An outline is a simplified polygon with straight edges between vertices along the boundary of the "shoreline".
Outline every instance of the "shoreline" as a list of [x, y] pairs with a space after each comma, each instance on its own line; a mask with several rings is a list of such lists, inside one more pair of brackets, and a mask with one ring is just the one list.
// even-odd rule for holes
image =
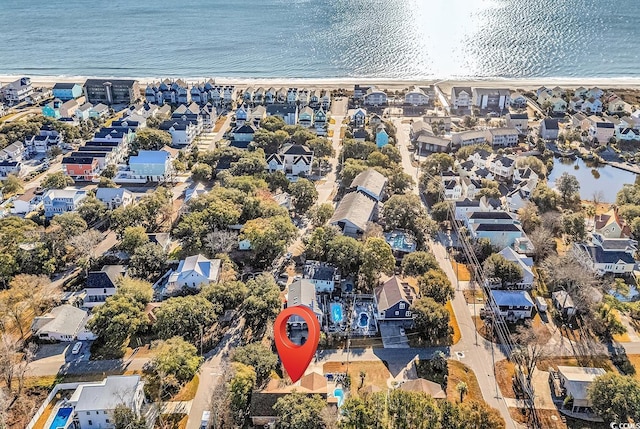
[[[558, 86], [570, 88], [579, 86], [592, 87], [640, 89], [640, 77], [582, 78], [543, 77], [537, 78], [503, 78], [499, 77], [485, 78], [413, 79], [377, 78], [356, 78], [352, 77], [336, 78], [253, 78], [231, 77], [186, 77], [174, 79], [181, 79], [190, 84], [199, 83], [212, 78], [217, 84], [228, 85], [235, 85], [240, 87], [255, 86], [308, 86], [320, 89], [349, 88], [356, 84], [362, 84], [375, 85], [381, 88], [390, 89], [402, 89], [417, 85], [430, 85], [437, 84], [448, 91], [453, 86], [488, 87], [502, 87], [527, 90], [536, 89], [541, 86], [553, 87]], [[150, 76], [139, 77], [89, 76], [79, 75], [75, 76], [65, 75], [30, 75], [26, 73], [21, 75], [0, 74], [0, 84], [5, 84], [16, 80], [24, 76], [30, 77], [34, 86], [52, 87], [56, 83], [83, 83], [87, 79], [93, 78], [100, 79], [134, 79], [139, 81], [141, 86], [167, 78], [167, 76], [154, 77]]]

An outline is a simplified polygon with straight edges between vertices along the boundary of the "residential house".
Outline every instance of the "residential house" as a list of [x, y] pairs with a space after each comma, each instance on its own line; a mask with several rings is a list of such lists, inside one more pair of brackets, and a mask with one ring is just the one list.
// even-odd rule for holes
[[449, 152], [451, 149], [451, 140], [444, 138], [438, 137], [431, 135], [423, 134], [418, 136], [414, 143], [417, 147], [417, 150], [421, 153], [427, 151], [435, 153], [442, 152]]
[[617, 128], [615, 136], [617, 140], [624, 141], [640, 141], [640, 128]]
[[93, 105], [92, 106], [89, 111], [89, 118], [97, 118], [95, 119], [103, 118], [107, 117], [109, 114], [109, 108], [106, 104], [100, 103]]
[[267, 158], [267, 162], [269, 171], [283, 171], [288, 175], [294, 176], [305, 175], [310, 175], [313, 163], [313, 151], [306, 146], [295, 144], [290, 144], [283, 147], [279, 153], [270, 155]]
[[31, 330], [35, 337], [42, 341], [61, 342], [71, 342], [77, 340], [95, 339], [95, 336], [84, 328], [88, 319], [88, 312], [71, 305], [66, 304], [54, 308], [48, 313], [42, 316], [38, 316], [32, 321]]
[[500, 247], [514, 246], [517, 239], [526, 238], [526, 234], [522, 230], [521, 226], [514, 222], [512, 223], [473, 223], [470, 227], [471, 236], [475, 239], [486, 238], [495, 246]]
[[255, 107], [251, 109], [248, 115], [248, 118], [250, 121], [254, 126], [255, 127], [259, 127], [262, 120], [267, 117], [266, 110], [265, 106], [260, 105]]
[[580, 109], [583, 112], [590, 114], [598, 113], [602, 113], [602, 100], [592, 97], [587, 99], [582, 102]]
[[387, 104], [387, 95], [385, 92], [374, 87], [370, 87], [367, 91], [363, 98], [363, 104], [371, 106], [383, 106]]
[[170, 119], [161, 123], [160, 125], [160, 129], [171, 134], [173, 147], [186, 147], [193, 143], [197, 135], [197, 126], [194, 122]]
[[470, 110], [472, 103], [472, 89], [469, 87], [452, 87], [451, 92], [451, 105], [454, 110], [460, 110], [458, 109], [466, 110]]
[[56, 83], [53, 87], [52, 91], [53, 97], [63, 101], [67, 101], [81, 97], [83, 93], [83, 89], [81, 85], [76, 83]]
[[272, 87], [271, 87], [265, 91], [264, 96], [264, 102], [267, 104], [271, 104], [275, 103], [276, 99], [276, 89]]
[[527, 104], [527, 99], [521, 93], [517, 92], [513, 92], [510, 96], [511, 102], [511, 107], [515, 108], [516, 109], [522, 109], [526, 108]]
[[495, 177], [499, 179], [510, 179], [513, 175], [515, 168], [515, 159], [511, 157], [496, 154], [488, 159], [485, 166], [491, 173]]
[[98, 188], [96, 191], [96, 198], [106, 205], [108, 209], [112, 210], [121, 207], [126, 207], [134, 201], [134, 197], [132, 193], [126, 189], [122, 188]]
[[301, 107], [303, 108], [308, 106], [310, 102], [310, 94], [308, 89], [304, 89], [299, 90], [297, 96], [298, 94], [297, 104]]
[[578, 88], [574, 90], [574, 96], [583, 98], [587, 96], [588, 90], [587, 88], [582, 87], [578, 87]]
[[22, 177], [23, 168], [23, 164], [19, 161], [2, 160], [4, 161], [0, 161], [0, 180], [3, 180], [7, 178], [7, 176], [12, 175], [18, 177]]
[[467, 198], [461, 201], [454, 201], [454, 207], [455, 219], [459, 221], [465, 221], [473, 213], [477, 211], [481, 211], [480, 202], [479, 200], [474, 200]]
[[637, 241], [626, 238], [608, 238], [598, 233], [593, 233], [591, 243], [575, 243], [572, 249], [574, 257], [583, 265], [599, 275], [603, 275], [608, 273], [630, 275], [636, 268], [637, 263], [635, 260], [634, 255], [637, 249]]
[[442, 179], [444, 190], [444, 196], [446, 200], [452, 201], [456, 201], [462, 199], [462, 193], [463, 191], [461, 182], [458, 176], [452, 177], [443, 177]]
[[207, 103], [201, 108], [199, 115], [202, 120], [203, 130], [212, 131], [218, 118], [217, 109], [209, 103]]
[[84, 103], [77, 108], [74, 114], [74, 117], [79, 120], [84, 121], [88, 120], [90, 117], [90, 113], [94, 106], [90, 103]]
[[466, 199], [475, 199], [478, 192], [483, 187], [481, 181], [470, 177], [460, 177], [460, 184], [462, 188], [462, 196]]
[[217, 283], [219, 279], [221, 271], [221, 259], [216, 259], [210, 260], [200, 254], [188, 257], [180, 262], [176, 270], [169, 275], [168, 282], [163, 295], [170, 296], [186, 288], [198, 290], [203, 285], [211, 283]]
[[314, 116], [315, 130], [317, 135], [322, 136], [327, 135], [326, 127], [328, 119], [325, 111], [321, 108], [314, 112]]
[[531, 318], [535, 304], [528, 292], [523, 290], [514, 291], [496, 290], [491, 290], [490, 293], [493, 301], [502, 317], [503, 317], [509, 322], [515, 322], [519, 320], [527, 319]]
[[38, 210], [42, 205], [42, 195], [36, 195], [36, 187], [31, 187], [33, 188], [28, 189], [21, 195], [16, 198], [14, 198], [12, 202], [13, 206], [10, 213], [20, 215], [25, 215], [34, 211]]
[[377, 131], [375, 137], [376, 144], [377, 148], [382, 148], [385, 146], [389, 143], [389, 136], [384, 126], [380, 125], [377, 129]]
[[387, 178], [377, 171], [372, 168], [369, 168], [356, 176], [352, 182], [349, 190], [361, 192], [369, 196], [377, 201], [381, 201], [385, 195], [385, 190], [387, 182]]
[[248, 115], [247, 108], [246, 109], [244, 105], [239, 107], [238, 107], [236, 111], [235, 112], [235, 118], [236, 126], [239, 127], [243, 126], [247, 120], [248, 119]]
[[207, 194], [208, 192], [205, 187], [203, 183], [198, 183], [191, 187], [185, 190], [185, 195], [184, 200], [183, 207], [188, 207], [188, 205], [191, 201], [196, 199]]
[[45, 217], [49, 219], [58, 214], [75, 211], [86, 197], [86, 191], [73, 189], [50, 189], [43, 195], [43, 201]]
[[472, 105], [482, 110], [487, 110], [497, 112], [501, 112], [510, 107], [510, 98], [511, 92], [507, 89], [477, 88], [472, 88]]
[[368, 222], [372, 221], [377, 215], [377, 201], [365, 193], [356, 191], [352, 192], [346, 194], [339, 203], [332, 217], [328, 223], [339, 227], [345, 235], [359, 237], [366, 231]]
[[525, 111], [525, 113], [510, 113], [506, 115], [506, 123], [507, 127], [511, 128], [515, 128], [521, 134], [526, 134], [528, 130], [528, 115]]
[[253, 141], [253, 137], [256, 131], [256, 129], [253, 124], [245, 124], [241, 126], [238, 126], [232, 130], [232, 133], [234, 141], [249, 142]]
[[75, 113], [79, 106], [78, 100], [74, 99], [72, 99], [65, 102], [61, 105], [60, 104], [59, 111], [60, 117], [65, 118], [70, 118], [74, 117]]
[[321, 93], [319, 101], [320, 101], [321, 108], [325, 111], [329, 111], [329, 110], [331, 106], [331, 92], [327, 90], [322, 90]]
[[615, 134], [615, 128], [614, 123], [604, 118], [599, 116], [591, 115], [586, 119], [589, 124], [589, 130], [588, 128], [589, 135], [593, 140], [598, 142], [602, 144], [607, 144], [611, 138], [613, 138]]
[[307, 280], [314, 285], [316, 293], [329, 293], [333, 292], [337, 281], [339, 282], [340, 278], [337, 268], [329, 264], [311, 260], [306, 260], [303, 270], [302, 278]]
[[564, 290], [560, 290], [552, 293], [552, 301], [555, 308], [560, 312], [562, 317], [568, 319], [572, 317], [576, 314], [577, 310], [574, 304], [572, 297]]
[[583, 124], [585, 120], [587, 117], [586, 115], [580, 112], [576, 113], [571, 116], [571, 126], [574, 128], [579, 129], [583, 129]]
[[607, 112], [610, 114], [619, 114], [625, 112], [632, 112], [632, 106], [620, 98], [616, 97], [609, 101], [607, 105]]
[[357, 109], [350, 109], [348, 112], [348, 116], [350, 117], [353, 128], [360, 128], [365, 126], [366, 124], [367, 111], [361, 107]]
[[[302, 279], [298, 279], [289, 285], [288, 289], [286, 305], [287, 308], [297, 306], [305, 306], [312, 310], [316, 316], [320, 324], [322, 324], [323, 318], [323, 313], [322, 308], [316, 296], [316, 286], [309, 280], [304, 278]], [[300, 316], [294, 315], [287, 320], [287, 324], [294, 326], [302, 326], [306, 325], [304, 318]]]
[[549, 102], [551, 106], [552, 113], [557, 114], [557, 115], [566, 113], [567, 109], [567, 102], [563, 99], [558, 97], [554, 97], [549, 100]]
[[306, 128], [311, 128], [314, 124], [314, 112], [312, 108], [307, 106], [301, 109], [300, 111], [298, 121], [299, 125], [300, 125]]
[[376, 318], [379, 321], [402, 321], [408, 327], [413, 324], [413, 318], [411, 306], [416, 296], [415, 292], [408, 283], [404, 282], [395, 275], [388, 280], [374, 289], [374, 301], [377, 309]]
[[280, 117], [284, 120], [287, 125], [296, 125], [298, 121], [298, 109], [297, 105], [277, 104], [270, 104], [266, 106], [266, 112], [267, 116], [276, 116]]
[[111, 79], [88, 79], [84, 85], [84, 90], [87, 101], [93, 104], [103, 103], [107, 105], [120, 104], [133, 104], [138, 100], [140, 93], [139, 84], [137, 80]]
[[5, 102], [10, 106], [18, 104], [28, 100], [31, 95], [32, 95], [33, 91], [30, 78], [26, 77], [23, 77], [0, 88], [0, 91]]
[[435, 399], [441, 399], [443, 400], [447, 398], [446, 392], [443, 390], [441, 385], [432, 381], [421, 378], [411, 379], [403, 382], [398, 388], [400, 390], [410, 392], [420, 392], [428, 395]]
[[74, 179], [74, 180], [85, 181], [91, 181], [100, 174], [99, 162], [98, 158], [90, 155], [67, 155], [62, 160], [62, 164], [65, 174]]
[[494, 147], [512, 147], [518, 145], [518, 140], [519, 130], [515, 128], [489, 128], [487, 131], [487, 141]]
[[59, 99], [55, 99], [50, 102], [46, 104], [42, 107], [41, 112], [44, 117], [49, 118], [57, 119], [61, 117], [60, 110], [61, 105], [62, 106], [63, 102]]
[[419, 87], [415, 86], [406, 93], [404, 99], [404, 104], [414, 106], [424, 106], [429, 104], [429, 97], [424, 91], [424, 90]]
[[549, 140], [557, 140], [559, 133], [559, 124], [557, 119], [551, 118], [546, 118], [540, 122], [539, 130], [539, 134], [542, 139]]
[[622, 218], [620, 217], [616, 208], [612, 208], [607, 212], [595, 216], [594, 221], [594, 232], [606, 239], [611, 238], [613, 239], [618, 238], [629, 238], [631, 234], [630, 228]]
[[15, 161], [21, 161], [25, 158], [26, 150], [25, 146], [22, 142], [16, 141], [3, 149], [0, 153], [0, 158], [9, 159]]
[[585, 367], [558, 366], [558, 373], [560, 380], [560, 384], [566, 393], [566, 397], [572, 399], [572, 404], [571, 411], [575, 413], [580, 413], [591, 412], [592, 404], [589, 393], [589, 388], [596, 378], [597, 378], [607, 373], [603, 368]]
[[286, 96], [287, 104], [292, 105], [293, 105], [297, 104], [298, 98], [298, 88], [288, 88]]
[[593, 87], [588, 90], [584, 96], [587, 98], [592, 98], [599, 99], [604, 95], [604, 91], [601, 89], [597, 87]]
[[533, 259], [516, 252], [512, 247], [506, 247], [497, 254], [499, 254], [509, 261], [517, 263], [523, 274], [521, 279], [517, 282], [513, 284], [507, 285], [508, 288], [531, 289], [534, 282], [534, 274], [532, 270], [533, 264]]
[[84, 297], [82, 306], [86, 308], [92, 308], [103, 304], [108, 297], [115, 295], [119, 280], [126, 275], [127, 267], [122, 265], [104, 265], [100, 271], [90, 271], [87, 276], [85, 283], [85, 287], [83, 291]]
[[477, 144], [483, 144], [487, 143], [487, 135], [486, 131], [482, 130], [473, 130], [456, 133], [452, 133], [451, 138], [451, 142], [454, 147], [462, 147]]
[[109, 376], [100, 382], [86, 383], [81, 383], [68, 400], [70, 405], [74, 410], [74, 420], [77, 420], [80, 429], [109, 428], [114, 428], [113, 413], [118, 406], [123, 405], [132, 411], [137, 416], [142, 415], [142, 406], [145, 401], [144, 382], [140, 375], [130, 375], [128, 376]]
[[163, 150], [158, 151], [140, 150], [136, 156], [131, 156], [129, 160], [129, 167], [132, 177], [135, 178], [145, 179], [152, 182], [158, 182], [166, 180], [173, 173], [169, 153]]

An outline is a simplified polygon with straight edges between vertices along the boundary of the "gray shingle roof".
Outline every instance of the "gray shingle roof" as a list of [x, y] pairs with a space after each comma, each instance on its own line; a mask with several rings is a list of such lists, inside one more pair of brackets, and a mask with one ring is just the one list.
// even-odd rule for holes
[[366, 224], [371, 220], [376, 203], [372, 198], [361, 192], [350, 192], [343, 197], [336, 209], [333, 216], [329, 221], [330, 224], [334, 224], [344, 220], [347, 220], [363, 231], [366, 229]]

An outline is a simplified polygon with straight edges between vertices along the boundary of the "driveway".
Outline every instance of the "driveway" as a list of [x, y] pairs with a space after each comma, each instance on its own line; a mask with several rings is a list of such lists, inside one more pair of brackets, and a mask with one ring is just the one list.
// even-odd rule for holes
[[404, 322], [394, 321], [380, 321], [379, 326], [384, 348], [409, 348], [409, 346], [406, 335], [401, 335], [401, 329]]

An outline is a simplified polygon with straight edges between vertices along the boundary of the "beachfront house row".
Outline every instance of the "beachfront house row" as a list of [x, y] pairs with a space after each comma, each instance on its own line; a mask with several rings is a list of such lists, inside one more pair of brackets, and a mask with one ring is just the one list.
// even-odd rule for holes
[[555, 114], [561, 114], [566, 113], [568, 107], [567, 102], [563, 99], [558, 97], [554, 97], [549, 100], [552, 112]]
[[469, 87], [452, 87], [451, 92], [451, 105], [454, 110], [467, 110], [471, 108], [472, 93], [472, 89]]
[[92, 308], [104, 304], [107, 298], [116, 294], [119, 280], [126, 275], [127, 269], [124, 265], [105, 265], [98, 271], [90, 271], [87, 276], [83, 293], [84, 297], [82, 306], [85, 308]]
[[315, 287], [316, 292], [321, 293], [323, 292], [330, 293], [334, 291], [336, 283], [340, 281], [340, 276], [336, 267], [326, 263], [310, 260], [309, 260], [304, 263], [302, 278], [311, 282]]
[[472, 88], [472, 105], [482, 110], [497, 112], [501, 112], [510, 107], [510, 98], [511, 92], [507, 89], [479, 88]]
[[557, 119], [553, 118], [544, 118], [540, 123], [539, 130], [539, 134], [542, 139], [549, 140], [557, 140], [559, 133], [559, 124]]
[[518, 109], [522, 109], [526, 108], [527, 104], [527, 98], [522, 95], [522, 94], [518, 92], [514, 92], [510, 94], [511, 102], [511, 107]]
[[45, 217], [49, 219], [56, 215], [77, 210], [77, 209], [86, 197], [86, 191], [73, 189], [50, 189], [43, 195], [43, 201]]
[[610, 114], [620, 114], [626, 112], [630, 112], [634, 109], [630, 104], [621, 99], [616, 96], [608, 102], [607, 107], [607, 112]]
[[30, 78], [26, 77], [23, 77], [15, 81], [5, 85], [0, 88], [0, 92], [2, 93], [2, 97], [7, 104], [11, 106], [28, 100], [31, 95], [32, 95], [33, 91]]
[[525, 113], [510, 113], [506, 115], [506, 123], [507, 127], [511, 128], [515, 128], [521, 134], [525, 134], [528, 130], [528, 115], [525, 111]]
[[419, 106], [424, 106], [429, 104], [429, 97], [424, 91], [424, 90], [419, 87], [415, 86], [405, 94], [404, 101], [404, 105]]
[[56, 83], [53, 87], [52, 91], [53, 97], [63, 101], [67, 101], [81, 97], [83, 93], [83, 89], [81, 85], [76, 83]]
[[131, 156], [129, 160], [129, 167], [132, 178], [145, 179], [150, 182], [160, 182], [168, 179], [173, 172], [171, 164], [171, 158], [169, 153], [165, 151], [154, 151], [140, 150], [136, 156]]
[[602, 113], [602, 100], [595, 98], [590, 98], [583, 101], [580, 107], [580, 110], [585, 113], [592, 114]]
[[404, 282], [395, 275], [381, 285], [377, 286], [374, 291], [374, 301], [377, 309], [376, 316], [377, 320], [382, 321], [404, 321], [406, 327], [410, 327], [413, 322], [413, 317], [411, 309], [411, 305], [416, 297], [416, 294], [408, 283]]
[[88, 79], [84, 85], [84, 90], [87, 101], [93, 104], [103, 103], [107, 105], [120, 104], [133, 104], [140, 98], [140, 90], [138, 80], [112, 79]]
[[387, 104], [387, 95], [385, 92], [374, 87], [370, 87], [367, 91], [363, 98], [363, 104], [370, 106], [383, 106]]
[[490, 292], [492, 299], [501, 315], [509, 322], [515, 322], [519, 320], [531, 318], [535, 304], [528, 292], [523, 290], [514, 291], [496, 290], [491, 290]]

